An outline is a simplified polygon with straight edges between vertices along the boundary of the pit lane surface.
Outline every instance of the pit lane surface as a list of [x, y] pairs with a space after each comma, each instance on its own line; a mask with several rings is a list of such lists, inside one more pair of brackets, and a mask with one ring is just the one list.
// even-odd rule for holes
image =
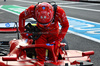
[[[59, 6], [60, 6], [65, 10], [66, 14], [68, 17], [72, 17], [81, 19], [88, 20], [92, 22], [99, 23], [100, 21], [100, 4], [96, 3], [91, 3], [75, 2], [65, 1], [55, 0]], [[92, 61], [94, 64], [94, 66], [98, 66], [100, 65], [99, 61], [100, 63], [100, 54], [99, 56], [100, 52], [100, 50], [99, 46], [100, 48], [100, 43], [93, 40], [90, 39], [92, 38], [87, 38], [83, 36], [82, 36], [72, 33], [69, 31], [66, 36], [66, 41], [68, 42], [70, 50], [71, 49], [76, 50], [80, 50], [84, 51], [93, 50], [95, 51], [95, 55], [93, 56], [91, 56]], [[6, 2], [0, 1], [0, 5], [16, 5], [24, 7], [30, 7], [28, 6], [33, 5], [40, 1], [41, 0], [34, 1], [36, 0], [7, 0]], [[0, 10], [0, 22], [11, 22], [18, 21], [18, 15], [17, 15], [13, 13], [8, 12], [1, 9]], [[5, 37], [5, 40], [10, 40], [14, 38], [16, 38], [15, 34], [7, 34], [3, 35], [5, 34], [0, 34], [0, 41], [4, 40]], [[27, 21], [29, 21], [28, 19]]]

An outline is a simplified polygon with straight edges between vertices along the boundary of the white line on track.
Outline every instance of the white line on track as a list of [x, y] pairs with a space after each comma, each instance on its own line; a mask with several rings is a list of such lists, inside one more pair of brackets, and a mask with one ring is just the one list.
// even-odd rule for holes
[[82, 34], [81, 34], [68, 30], [68, 32], [81, 37], [94, 41], [100, 43], [100, 40], [87, 36], [86, 36]]
[[71, 5], [74, 6], [93, 6], [100, 5], [100, 4], [87, 4], [83, 5]]
[[72, 19], [77, 19], [83, 21], [90, 22], [91, 23], [100, 24], [100, 23], [91, 21], [89, 20], [82, 19], [73, 17], [67, 16], [66, 17], [74, 18]]
[[[93, 9], [83, 8], [78, 7], [66, 6], [58, 5], [61, 7], [69, 8], [82, 10], [92, 11], [96, 12], [100, 12], [100, 10]], [[22, 0], [14, 0], [17, 1], [29, 3], [38, 3], [36, 2], [26, 1]], [[59, 4], [67, 4], [76, 3], [80, 3], [78, 2], [71, 2], [69, 3], [56, 3]], [[96, 4], [95, 3], [95, 5], [96, 5]]]
[[19, 0], [15, 0], [13, 1], [18, 1], [28, 3], [35, 3], [35, 4], [39, 2], [33, 2], [29, 1]]
[[[38, 2], [27, 1], [23, 0], [13, 0], [16, 1], [28, 3], [33, 3], [37, 4]], [[66, 3], [56, 3], [59, 4], [69, 4], [80, 3], [78, 2], [70, 2]]]
[[0, 5], [0, 9], [2, 6], [3, 5]]
[[66, 6], [58, 5], [61, 7], [65, 7], [75, 9], [85, 10], [89, 11], [100, 12], [100, 10], [93, 9], [83, 8], [76, 7]]

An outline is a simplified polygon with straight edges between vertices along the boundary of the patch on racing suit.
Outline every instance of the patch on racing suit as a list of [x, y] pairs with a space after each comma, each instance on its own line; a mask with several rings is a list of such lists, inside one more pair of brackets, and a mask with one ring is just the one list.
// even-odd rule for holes
[[53, 46], [54, 44], [47, 43], [46, 45], [49, 46]]

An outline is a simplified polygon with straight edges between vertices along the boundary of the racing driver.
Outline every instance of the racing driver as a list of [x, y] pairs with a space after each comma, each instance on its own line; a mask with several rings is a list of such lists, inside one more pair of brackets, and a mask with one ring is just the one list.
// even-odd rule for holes
[[[39, 27], [37, 28], [41, 30], [41, 32], [47, 32], [47, 34], [45, 34], [45, 33], [40, 36], [36, 41], [35, 39], [35, 44], [42, 44], [51, 43], [55, 43], [55, 53], [57, 57], [58, 55], [59, 48], [58, 50], [59, 44], [62, 40], [66, 34], [68, 30], [69, 26], [69, 25], [65, 12], [62, 8], [58, 6], [56, 8], [56, 12], [54, 8], [50, 3], [46, 2], [43, 2], [41, 3], [34, 5], [36, 6], [32, 5], [29, 7], [24, 11], [20, 13], [19, 18], [19, 27], [20, 33], [23, 33], [24, 32], [25, 24], [25, 20], [29, 18], [33, 18], [37, 21], [36, 26]], [[38, 61], [45, 61], [45, 57], [46, 49], [41, 48], [37, 48], [36, 50], [35, 48], [37, 55]], [[61, 29], [60, 31], [59, 29], [59, 23], [61, 26], [60, 25]], [[24, 35], [21, 36], [24, 37]]]

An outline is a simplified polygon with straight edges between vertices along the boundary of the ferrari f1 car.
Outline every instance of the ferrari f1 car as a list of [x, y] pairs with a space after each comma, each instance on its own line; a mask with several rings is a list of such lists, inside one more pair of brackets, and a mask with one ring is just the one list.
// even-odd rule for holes
[[[8, 42], [6, 41], [1, 41], [0, 44], [0, 54], [4, 54], [1, 56], [0, 57], [0, 66], [93, 66], [93, 63], [91, 62], [90, 55], [93, 55], [94, 53], [94, 51], [87, 51], [85, 52], [77, 50], [68, 50], [68, 44], [66, 43], [62, 43], [61, 41], [59, 49], [60, 50], [59, 53], [59, 57], [57, 57], [55, 56], [54, 47], [55, 44], [50, 44], [48, 43], [43, 45], [35, 44], [34, 43], [35, 40], [39, 38], [38, 37], [42, 34], [33, 23], [34, 22], [26, 22], [25, 30], [25, 34], [27, 38], [27, 39], [22, 38], [22, 39], [20, 38], [19, 40], [19, 38], [18, 23], [16, 22], [6, 23], [2, 22], [4, 23], [0, 23], [0, 33], [11, 32], [9, 33], [16, 32], [18, 33], [17, 36], [18, 34], [18, 39], [14, 39]], [[36, 55], [35, 48], [42, 48], [46, 49], [46, 56], [45, 58], [47, 59], [43, 62], [41, 62], [37, 61]], [[51, 60], [49, 59], [48, 52], [51, 52], [50, 56], [51, 55], [53, 59]], [[30, 30], [30, 26], [31, 24], [31, 28]], [[9, 52], [8, 54], [6, 53]], [[3, 47], [7, 47], [5, 48]], [[8, 50], [7, 48], [8, 47]]]

